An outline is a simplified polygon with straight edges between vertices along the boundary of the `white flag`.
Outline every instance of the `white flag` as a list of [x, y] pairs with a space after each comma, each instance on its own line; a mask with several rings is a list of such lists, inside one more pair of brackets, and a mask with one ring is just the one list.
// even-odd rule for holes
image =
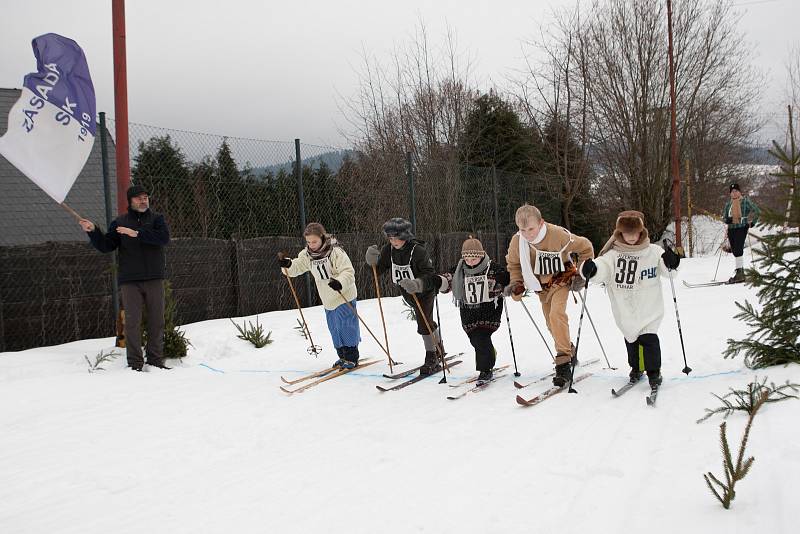
[[75, 41], [53, 33], [36, 37], [32, 43], [38, 71], [25, 75], [21, 97], [9, 112], [7, 133], [0, 139], [0, 154], [40, 187], [58, 203], [63, 202], [89, 157], [96, 133], [95, 113], [96, 109], [95, 95], [85, 55]]

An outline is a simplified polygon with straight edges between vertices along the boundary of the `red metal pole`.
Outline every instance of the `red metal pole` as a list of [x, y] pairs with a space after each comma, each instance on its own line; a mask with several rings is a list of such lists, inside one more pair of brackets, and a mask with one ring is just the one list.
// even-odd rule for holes
[[670, 130], [671, 166], [671, 173], [673, 181], [672, 190], [672, 199], [674, 211], [675, 222], [675, 242], [676, 248], [682, 248], [681, 237], [681, 187], [679, 169], [677, 139], [676, 110], [675, 75], [674, 71], [673, 48], [672, 19], [672, 4], [671, 0], [667, 0], [668, 28], [668, 45], [669, 63], [671, 119]]
[[119, 213], [124, 213], [128, 207], [126, 193], [130, 183], [130, 167], [128, 121], [127, 86], [126, 57], [125, 12], [125, 0], [112, 0], [114, 72], [116, 151], [117, 205]]

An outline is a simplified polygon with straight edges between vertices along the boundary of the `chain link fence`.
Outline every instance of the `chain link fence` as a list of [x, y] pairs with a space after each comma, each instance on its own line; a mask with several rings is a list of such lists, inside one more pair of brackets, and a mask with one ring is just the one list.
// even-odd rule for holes
[[[383, 242], [382, 222], [397, 216], [410, 218], [441, 272], [456, 265], [462, 241], [471, 233], [480, 239], [491, 256], [503, 262], [508, 243], [516, 230], [513, 214], [523, 202], [535, 203], [549, 221], [561, 221], [560, 178], [553, 176], [532, 176], [461, 165], [455, 161], [415, 161], [405, 154], [366, 155], [353, 150], [288, 142], [238, 138], [130, 124], [131, 182], [142, 185], [150, 192], [152, 209], [165, 214], [173, 240], [167, 248], [167, 276], [176, 298], [179, 324], [215, 318], [241, 316], [295, 307], [292, 295], [277, 263], [278, 251], [294, 256], [303, 248], [302, 229], [307, 222], [320, 222], [340, 240], [356, 268], [359, 299], [376, 296], [371, 270], [362, 261], [367, 246]], [[0, 350], [16, 350], [114, 334], [114, 257], [96, 252], [73, 219], [0, 157], [0, 172], [20, 188], [17, 197], [3, 199], [17, 225], [0, 237]], [[107, 121], [105, 161], [101, 142], [96, 143], [91, 158], [65, 202], [105, 229], [115, 215], [114, 143], [116, 122]], [[308, 278], [293, 280], [304, 306], [320, 304]], [[383, 296], [399, 294], [384, 276], [381, 288]], [[590, 228], [592, 220], [572, 222]], [[607, 236], [611, 228], [597, 228], [599, 234]], [[103, 162], [108, 170], [104, 188]]]

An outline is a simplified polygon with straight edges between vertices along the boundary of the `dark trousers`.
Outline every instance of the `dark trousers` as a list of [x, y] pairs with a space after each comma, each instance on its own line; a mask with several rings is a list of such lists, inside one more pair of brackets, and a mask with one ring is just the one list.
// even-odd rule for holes
[[127, 363], [133, 367], [141, 367], [144, 362], [142, 351], [141, 330], [141, 319], [143, 308], [147, 313], [147, 342], [146, 351], [148, 363], [161, 363], [163, 359], [164, 313], [164, 287], [162, 279], [143, 281], [127, 282], [120, 285], [122, 300], [125, 311], [125, 328]]
[[[435, 332], [439, 325], [433, 319], [433, 310], [436, 292], [429, 292], [427, 293], [416, 294], [432, 332]], [[425, 321], [420, 313], [413, 295], [408, 295], [405, 299], [415, 312], [415, 316], [418, 328], [417, 331], [419, 335], [426, 335], [430, 334], [426, 325]]]
[[661, 352], [659, 339], [657, 335], [652, 333], [639, 336], [636, 342], [630, 343], [625, 339], [628, 356], [628, 361], [631, 368], [643, 371], [656, 371], [660, 370], [661, 364]]
[[476, 371], [488, 371], [494, 368], [496, 361], [496, 353], [491, 340], [492, 331], [484, 329], [476, 329], [468, 334], [470, 342], [475, 349], [476, 357]]
[[748, 227], [742, 227], [740, 228], [732, 228], [728, 229], [728, 238], [732, 253], [734, 257], [739, 257], [743, 256], [744, 243], [748, 233]]

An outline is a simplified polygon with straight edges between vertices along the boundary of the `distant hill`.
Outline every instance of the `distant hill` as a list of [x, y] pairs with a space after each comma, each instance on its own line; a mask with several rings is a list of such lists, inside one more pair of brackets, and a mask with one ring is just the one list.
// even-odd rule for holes
[[[309, 166], [316, 168], [323, 163], [329, 167], [335, 174], [341, 167], [346, 156], [352, 156], [356, 151], [348, 149], [337, 151], [332, 151], [307, 158], [303, 157], [302, 162], [303, 166]], [[282, 169], [286, 172], [291, 173], [294, 169], [294, 161], [290, 160], [282, 164], [278, 164], [269, 166], [256, 167], [251, 170], [256, 177], [262, 177], [270, 173], [276, 174]]]

